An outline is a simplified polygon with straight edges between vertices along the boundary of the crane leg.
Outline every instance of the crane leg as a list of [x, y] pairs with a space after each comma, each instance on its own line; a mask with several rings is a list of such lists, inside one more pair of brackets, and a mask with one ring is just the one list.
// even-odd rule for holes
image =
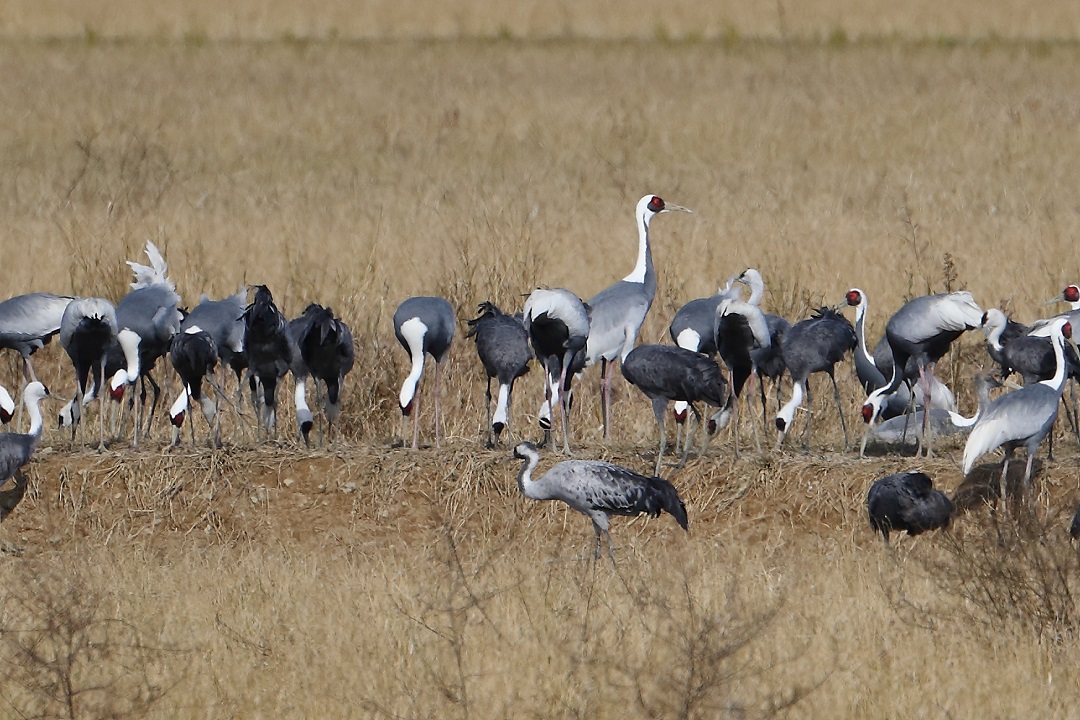
[[435, 363], [435, 378], [434, 399], [435, 413], [434, 411], [435, 425], [436, 449], [441, 449], [441, 430], [440, 426], [441, 416], [441, 380], [442, 364], [440, 360]]
[[491, 450], [495, 445], [492, 439], [492, 417], [491, 404], [492, 400], [491, 389], [491, 377], [488, 375], [485, 396], [486, 400], [487, 420], [486, 426], [487, 430], [486, 447]]
[[603, 535], [607, 542], [609, 556], [613, 565], [613, 567], [616, 566], [615, 553], [615, 548], [612, 542], [609, 530], [603, 529]]
[[1010, 450], [1006, 452], [1002, 465], [1002, 471], [999, 483], [999, 496], [1001, 501], [1003, 514], [1007, 514], [1007, 481], [1008, 467], [1011, 459], [1012, 451]]
[[666, 444], [665, 429], [665, 418], [667, 403], [666, 399], [660, 398], [656, 398], [652, 400], [654, 413], [659, 429], [660, 443], [658, 448], [654, 475], [659, 476], [662, 459]]
[[413, 433], [411, 449], [418, 450], [419, 434], [419, 426], [418, 422], [419, 418], [421, 390], [418, 384], [414, 396], [411, 422]]
[[919, 363], [919, 372], [920, 384], [923, 390], [923, 412], [924, 410], [922, 434], [920, 441], [920, 448], [924, 456], [929, 459], [933, 457], [932, 444], [932, 432], [929, 421], [930, 415], [928, 410], [932, 407], [931, 388], [931, 380], [933, 377], [933, 365], [925, 366]]
[[566, 378], [568, 366], [570, 359], [570, 353], [563, 363], [559, 378], [559, 386], [561, 421], [563, 433], [564, 445], [564, 454], [572, 455], [569, 442], [569, 406], [568, 402], [569, 392], [566, 386]]
[[805, 384], [805, 392], [806, 400], [805, 404], [807, 417], [804, 440], [804, 450], [809, 452], [810, 446], [811, 431], [813, 408], [813, 401], [809, 385], [809, 377]]
[[844, 453], [848, 452], [850, 445], [849, 437], [839, 392], [834, 373], [830, 371], [829, 375], [834, 389], [834, 397], [837, 407], [844, 436]]
[[684, 467], [687, 462], [690, 450], [694, 443], [693, 442], [702, 425], [702, 419], [700, 413], [692, 402], [687, 405], [692, 413], [694, 424], [692, 432], [689, 426], [690, 422], [689, 418], [687, 430], [688, 436], [688, 441], [684, 449], [682, 457], [679, 463], [676, 467], [680, 468]]

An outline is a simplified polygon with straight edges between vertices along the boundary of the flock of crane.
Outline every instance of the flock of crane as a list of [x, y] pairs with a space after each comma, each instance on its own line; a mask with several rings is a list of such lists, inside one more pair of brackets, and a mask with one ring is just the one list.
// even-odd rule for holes
[[[536, 359], [545, 373], [544, 396], [538, 415], [545, 445], [551, 443], [554, 413], [559, 412], [563, 452], [571, 454], [570, 402], [574, 379], [587, 367], [599, 363], [604, 438], [611, 438], [611, 380], [616, 361], [625, 379], [651, 400], [660, 436], [653, 476], [599, 461], [566, 460], [534, 480], [539, 447], [523, 441], [513, 451], [523, 462], [517, 484], [526, 498], [562, 501], [591, 518], [598, 557], [611, 514], [670, 513], [686, 528], [686, 509], [672, 484], [659, 477], [667, 441], [664, 422], [671, 402], [680, 428], [687, 423], [679, 467], [686, 462], [703, 425], [712, 434], [738, 419], [740, 403], [755, 377], [760, 389], [763, 423], [768, 427], [765, 379], [775, 384], [777, 409], [773, 421], [782, 444], [803, 401], [809, 398], [809, 376], [823, 371], [830, 377], [847, 449], [850, 441], [834, 370], [853, 351], [856, 372], [867, 393], [861, 412], [865, 425], [860, 457], [869, 441], [887, 444], [918, 442], [917, 454], [932, 455], [934, 433], [968, 432], [963, 473], [983, 454], [1004, 447], [1000, 488], [1003, 503], [1009, 462], [1016, 447], [1028, 452], [1023, 487], [1029, 487], [1035, 450], [1055, 422], [1066, 378], [1080, 376], [1072, 323], [1080, 318], [1080, 289], [1071, 284], [1057, 299], [1071, 303], [1072, 311], [1025, 327], [996, 310], [983, 311], [967, 291], [914, 297], [889, 318], [883, 339], [871, 350], [865, 339], [867, 293], [855, 287], [836, 306], [819, 308], [807, 319], [793, 323], [759, 308], [765, 286], [759, 271], [750, 268], [732, 277], [715, 295], [690, 301], [677, 312], [668, 329], [675, 344], [637, 344], [638, 335], [656, 294], [656, 276], [650, 244], [650, 224], [658, 214], [691, 211], [648, 194], [637, 203], [638, 257], [631, 274], [584, 302], [570, 290], [541, 288], [530, 293], [520, 314], [508, 315], [490, 303], [482, 303], [469, 331], [487, 376], [487, 445], [494, 448], [511, 421], [512, 387]], [[31, 355], [57, 334], [77, 377], [75, 393], [59, 413], [59, 424], [75, 434], [85, 406], [101, 397], [99, 444], [106, 444], [104, 394], [123, 402], [121, 428], [133, 414], [133, 444], [152, 422], [161, 391], [152, 374], [158, 360], [168, 357], [183, 386], [168, 413], [178, 443], [186, 412], [196, 403], [212, 431], [211, 442], [220, 446], [220, 406], [228, 368], [249, 385], [260, 435], [276, 432], [277, 387], [288, 372], [294, 376], [297, 429], [307, 444], [316, 417], [307, 403], [307, 382], [313, 380], [328, 434], [339, 416], [342, 381], [354, 364], [354, 343], [349, 327], [329, 309], [312, 303], [301, 316], [287, 321], [266, 286], [256, 286], [251, 303], [246, 289], [222, 300], [203, 299], [185, 312], [160, 252], [148, 241], [149, 266], [129, 261], [134, 277], [130, 291], [114, 305], [107, 299], [31, 293], [0, 302], [0, 346], [15, 349], [22, 357], [30, 432], [0, 434], [0, 485], [15, 476], [16, 490], [0, 494], [0, 513], [26, 490], [20, 470], [40, 442], [43, 422], [39, 404], [49, 394], [32, 367]], [[426, 355], [434, 357], [435, 446], [440, 447], [441, 366], [453, 341], [457, 322], [450, 302], [438, 297], [412, 297], [401, 303], [393, 317], [394, 333], [412, 362], [399, 394], [403, 428], [412, 419], [412, 448], [419, 447], [418, 405]], [[889, 529], [916, 533], [948, 524], [953, 506], [922, 473], [902, 473], [878, 480], [867, 497], [871, 524], [888, 540]], [[992, 400], [989, 388], [1002, 382], [996, 375], [980, 374], [975, 380], [981, 403], [973, 418], [959, 416], [952, 392], [934, 376], [934, 365], [962, 333], [979, 327], [986, 333], [988, 350], [1004, 377], [1017, 371], [1025, 384]], [[0, 386], [0, 421], [9, 422], [17, 410], [10, 394]], [[785, 373], [791, 376], [792, 397], [780, 404], [780, 380]], [[715, 408], [707, 420], [698, 408], [702, 402]], [[841, 313], [844, 307], [855, 308], [854, 325]], [[135, 383], [142, 382], [141, 403], [135, 404]], [[499, 385], [492, 411], [491, 379]], [[803, 442], [810, 444], [810, 413]], [[213, 398], [203, 392], [204, 381], [213, 388]], [[147, 384], [153, 396], [146, 412]]]

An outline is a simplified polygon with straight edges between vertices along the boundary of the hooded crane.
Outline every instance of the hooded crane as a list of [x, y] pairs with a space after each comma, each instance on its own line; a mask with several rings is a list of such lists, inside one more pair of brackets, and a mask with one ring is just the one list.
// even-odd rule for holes
[[[678, 347], [663, 345], [642, 345], [635, 348], [620, 366], [626, 380], [643, 392], [652, 402], [654, 414], [659, 428], [659, 443], [654, 474], [659, 475], [666, 440], [664, 423], [667, 404], [671, 401], [682, 401], [687, 403], [697, 421], [696, 433], [702, 424], [701, 415], [694, 404], [703, 401], [719, 409], [724, 408], [729, 400], [728, 383], [716, 362], [704, 355]], [[686, 464], [693, 438], [692, 434], [687, 440], [679, 467]], [[719, 411], [710, 422], [710, 432], [714, 429]]]
[[649, 240], [650, 223], [656, 215], [673, 211], [692, 212], [686, 208], [667, 203], [657, 195], [646, 195], [638, 201], [635, 211], [638, 234], [638, 257], [633, 271], [619, 282], [601, 291], [586, 302], [590, 309], [590, 329], [586, 346], [586, 367], [599, 361], [601, 365], [602, 412], [604, 439], [610, 440], [610, 423], [611, 381], [609, 365], [617, 359], [622, 362], [634, 347], [641, 327], [650, 308], [656, 293], [656, 277]]
[[444, 298], [419, 296], [408, 298], [399, 305], [393, 317], [395, 334], [402, 347], [410, 354], [411, 368], [400, 390], [399, 401], [402, 414], [404, 436], [404, 424], [411, 415], [413, 424], [412, 448], [417, 449], [419, 445], [418, 407], [419, 391], [418, 384], [424, 369], [426, 355], [430, 354], [435, 360], [435, 381], [434, 396], [436, 449], [441, 447], [441, 432], [440, 425], [441, 367], [449, 352], [456, 329], [456, 319], [452, 306]]
[[573, 376], [585, 367], [585, 350], [590, 330], [590, 318], [585, 305], [575, 294], [564, 288], [551, 289], [537, 289], [530, 294], [524, 305], [523, 322], [537, 359], [545, 370], [545, 400], [539, 413], [539, 423], [544, 432], [543, 447], [550, 441], [551, 413], [556, 404], [560, 406], [565, 453], [570, 455], [569, 434], [569, 393]]
[[0, 348], [10, 348], [16, 350], [22, 358], [24, 379], [27, 383], [38, 380], [30, 359], [32, 354], [50, 342], [53, 336], [59, 332], [63, 313], [73, 297], [41, 292], [37, 292], [9, 298], [0, 303]]
[[1008, 465], [1016, 448], [1023, 446], [1028, 454], [1022, 489], [1026, 495], [1030, 482], [1033, 461], [1038, 445], [1047, 434], [1055, 421], [1066, 376], [1066, 365], [1063, 346], [1066, 338], [1072, 342], [1072, 328], [1067, 318], [1058, 318], [1050, 323], [1049, 328], [1057, 368], [1053, 378], [1031, 384], [999, 397], [990, 404], [971, 432], [964, 450], [962, 471], [967, 476], [977, 459], [987, 452], [1003, 446], [1005, 450], [1000, 481], [1000, 496], [1005, 503]]
[[[812, 373], [825, 372], [830, 378], [845, 440], [845, 451], [848, 447], [849, 440], [835, 376], [835, 367], [857, 344], [855, 332], [850, 322], [836, 311], [823, 307], [815, 311], [810, 318], [793, 324], [785, 335], [781, 347], [784, 362], [792, 378], [793, 388], [792, 398], [780, 409], [775, 420], [781, 445], [793, 422], [795, 410], [801, 406], [804, 396], [810, 401], [808, 378]], [[804, 443], [805, 448], [809, 450], [812, 415], [808, 412]]]
[[[886, 326], [886, 337], [893, 359], [893, 371], [889, 383], [871, 392], [862, 408], [862, 417], [869, 428], [879, 418], [882, 405], [886, 398], [897, 390], [905, 378], [905, 368], [910, 357], [915, 359], [926, 405], [933, 408], [932, 382], [934, 378], [934, 365], [947, 351], [952, 342], [967, 330], [979, 327], [983, 313], [969, 292], [960, 291], [917, 297], [904, 305], [891, 317]], [[924, 423], [920, 448], [928, 457], [932, 456], [932, 436], [929, 429], [929, 416], [924, 414]], [[868, 432], [863, 437], [862, 457]]]
[[[845, 295], [846, 305], [856, 308], [855, 327], [858, 343], [854, 356], [856, 373], [865, 393], [869, 393], [887, 384], [892, 375], [892, 354], [885, 336], [874, 347], [873, 354], [869, 351], [865, 336], [865, 326], [868, 309], [868, 299], [865, 292], [859, 288], [852, 288]], [[925, 405], [920, 385], [914, 387], [914, 406], [913, 408], [911, 390], [905, 382], [886, 398], [879, 414], [879, 419], [885, 420], [905, 414], [911, 409], [918, 410]], [[943, 411], [955, 412], [957, 408], [955, 396], [949, 388], [935, 377], [932, 381], [932, 410], [939, 409]], [[905, 368], [904, 375], [906, 381], [911, 381], [919, 376], [914, 358], [910, 358]]]
[[[276, 431], [277, 385], [289, 370], [292, 360], [292, 351], [288, 337], [286, 320], [275, 304], [270, 290], [264, 285], [256, 285], [254, 298], [242, 315], [245, 323], [244, 345], [248, 368], [248, 380], [259, 428], [265, 428], [268, 434]], [[257, 394], [260, 387], [262, 392], [261, 410]]]
[[[197, 325], [191, 325], [174, 337], [170, 351], [170, 360], [182, 383], [181, 392], [169, 410], [170, 420], [173, 427], [173, 445], [179, 445], [182, 426], [191, 401], [197, 402], [213, 434], [211, 442], [215, 448], [221, 446], [217, 399], [221, 393], [219, 385], [215, 390], [216, 398], [212, 399], [204, 395], [202, 385], [205, 377], [214, 385], [213, 374], [219, 359], [216, 345], [212, 336]], [[194, 422], [190, 423], [192, 443], [194, 444]]]
[[[501, 433], [509, 423], [512, 390], [516, 379], [527, 373], [533, 356], [523, 322], [517, 318], [503, 313], [500, 309], [490, 302], [481, 302], [478, 307], [479, 316], [467, 322], [471, 328], [465, 337], [475, 339], [477, 353], [486, 373], [487, 447], [492, 448], [498, 444]], [[498, 382], [498, 393], [494, 416], [491, 409], [491, 381], [494, 377]]]
[[19, 470], [27, 464], [40, 443], [43, 425], [39, 402], [50, 394], [47, 389], [40, 381], [32, 381], [24, 388], [23, 401], [30, 419], [29, 432], [25, 434], [17, 433], [0, 434], [0, 487], [9, 479], [15, 477], [15, 487], [11, 490], [0, 493], [0, 520], [6, 518], [14, 509], [25, 494], [27, 480]]
[[[341, 386], [345, 376], [354, 367], [355, 353], [353, 336], [348, 325], [334, 315], [333, 310], [311, 302], [300, 317], [289, 322], [290, 338], [295, 342], [293, 372], [296, 383], [295, 396], [298, 410], [297, 417], [305, 443], [310, 447], [309, 434], [314, 420], [306, 401], [306, 380], [308, 375], [314, 377], [317, 401], [321, 401], [322, 391], [320, 382], [326, 386], [326, 400], [323, 410], [327, 423], [327, 435], [331, 432], [340, 412], [340, 398]], [[322, 444], [323, 434], [320, 426], [320, 447]]]
[[888, 544], [890, 531], [904, 531], [913, 536], [931, 530], [949, 527], [954, 507], [952, 502], [942, 491], [933, 489], [933, 482], [929, 476], [921, 472], [902, 472], [886, 476], [875, 481], [867, 493], [867, 508], [871, 529], [882, 534], [884, 542]]
[[[93, 371], [96, 379], [95, 386], [99, 388], [104, 386], [105, 359], [108, 348], [115, 340], [118, 333], [115, 308], [109, 301], [103, 298], [77, 298], [68, 304], [61, 321], [60, 342], [72, 362], [76, 378], [76, 396], [60, 411], [59, 422], [60, 427], [71, 426], [73, 441], [80, 418], [89, 375]], [[104, 412], [102, 408], [99, 448], [104, 448]]]
[[519, 490], [527, 498], [540, 501], [557, 499], [590, 518], [595, 534], [594, 560], [601, 555], [601, 534], [606, 538], [610, 557], [614, 563], [614, 547], [610, 538], [609, 527], [611, 515], [636, 516], [643, 513], [654, 518], [664, 511], [672, 515], [681, 528], [687, 531], [688, 523], [685, 505], [672, 484], [660, 477], [648, 477], [627, 468], [602, 461], [568, 460], [560, 462], [535, 480], [532, 475], [540, 459], [539, 451], [533, 443], [523, 442], [515, 447], [513, 456], [524, 461], [517, 478]]

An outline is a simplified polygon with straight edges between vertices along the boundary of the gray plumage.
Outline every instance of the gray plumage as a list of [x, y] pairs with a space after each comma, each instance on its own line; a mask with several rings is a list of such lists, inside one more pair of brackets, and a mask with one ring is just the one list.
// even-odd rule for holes
[[[893, 359], [893, 371], [889, 382], [869, 394], [862, 411], [864, 420], [871, 425], [880, 415], [881, 407], [887, 396], [895, 392], [905, 380], [905, 369], [910, 358], [915, 359], [923, 392], [924, 404], [933, 408], [932, 381], [934, 376], [933, 364], [945, 354], [952, 342], [967, 330], [977, 328], [981, 324], [983, 312], [970, 293], [964, 291], [918, 297], [906, 303], [888, 321], [885, 334]], [[927, 456], [932, 456], [932, 436], [926, 424], [920, 446]]]
[[[687, 403], [701, 427], [701, 417], [695, 403], [704, 402], [719, 409], [727, 404], [729, 393], [728, 383], [716, 362], [704, 355], [675, 346], [657, 345], [639, 345], [627, 356], [621, 366], [624, 377], [648, 397], [652, 402], [654, 414], [659, 428], [659, 443], [655, 473], [659, 474], [663, 452], [666, 444], [664, 417], [668, 401], [682, 401]], [[692, 443], [687, 441], [682, 461], [686, 461]]]
[[[69, 303], [62, 318], [59, 336], [61, 344], [72, 362], [76, 377], [76, 394], [74, 399], [65, 406], [60, 415], [59, 421], [61, 426], [72, 426], [72, 438], [81, 416], [81, 409], [89, 375], [93, 372], [99, 386], [105, 381], [102, 376], [107, 350], [115, 340], [118, 332], [115, 307], [105, 298], [76, 298]], [[102, 445], [104, 440], [102, 419]]]
[[436, 362], [434, 397], [436, 448], [441, 447], [441, 430], [440, 425], [441, 407], [441, 366], [451, 347], [456, 328], [456, 318], [452, 307], [448, 301], [440, 297], [419, 296], [408, 298], [400, 304], [393, 317], [395, 335], [402, 346], [410, 355], [411, 369], [402, 386], [399, 396], [399, 405], [402, 412], [403, 424], [408, 417], [413, 417], [413, 450], [419, 447], [418, 412], [414, 413], [419, 393], [418, 384], [423, 372], [426, 355], [430, 354]]
[[181, 323], [181, 332], [194, 325], [209, 333], [214, 341], [222, 365], [232, 368], [239, 384], [242, 372], [246, 367], [243, 343], [245, 328], [243, 317], [247, 304], [247, 288], [221, 300], [211, 300], [204, 294], [200, 301], [185, 317]]
[[[932, 432], [937, 436], [947, 436], [969, 433], [990, 403], [989, 392], [991, 387], [1000, 387], [1001, 383], [993, 376], [987, 373], [978, 373], [975, 377], [975, 383], [978, 406], [976, 413], [970, 418], [964, 417], [955, 412], [939, 408], [930, 408], [930, 424]], [[920, 441], [923, 423], [923, 413], [927, 411], [923, 409], [913, 413], [897, 415], [874, 426], [870, 432], [868, 444], [883, 446], [914, 446]]]
[[24, 376], [27, 382], [37, 380], [30, 358], [32, 354], [49, 342], [59, 332], [64, 311], [73, 297], [41, 292], [35, 292], [10, 298], [0, 303], [0, 348], [10, 348], [19, 353], [23, 361]]
[[[776, 416], [776, 423], [781, 443], [792, 425], [795, 410], [802, 404], [804, 394], [809, 400], [808, 378], [812, 373], [825, 372], [830, 377], [847, 449], [849, 440], [835, 376], [835, 365], [856, 347], [857, 341], [854, 329], [847, 319], [833, 310], [823, 307], [815, 311], [811, 317], [792, 325], [785, 335], [781, 349], [785, 365], [792, 379], [793, 393], [791, 400], [783, 406]], [[804, 445], [809, 450], [811, 423], [808, 413]]]
[[867, 508], [871, 529], [882, 534], [884, 542], [888, 543], [890, 531], [904, 531], [913, 536], [931, 530], [949, 527], [954, 507], [952, 502], [943, 492], [933, 489], [932, 479], [923, 472], [903, 472], [886, 476], [875, 481], [867, 493]]
[[610, 378], [608, 365], [616, 360], [623, 361], [635, 345], [640, 329], [651, 306], [656, 292], [656, 276], [649, 239], [649, 230], [652, 219], [659, 214], [674, 211], [691, 212], [685, 208], [667, 203], [661, 198], [650, 194], [641, 198], [634, 209], [638, 233], [638, 254], [635, 269], [622, 280], [604, 289], [588, 300], [590, 328], [585, 351], [587, 365], [601, 362], [602, 421], [605, 440], [610, 438]]
[[[248, 368], [248, 379], [260, 426], [270, 432], [276, 430], [277, 385], [289, 370], [292, 362], [292, 350], [288, 336], [286, 320], [274, 302], [271, 291], [264, 285], [257, 285], [252, 303], [245, 310], [242, 316], [245, 324], [244, 345]], [[262, 392], [261, 405], [255, 397], [260, 387]]]
[[[527, 373], [533, 356], [523, 322], [517, 318], [505, 314], [491, 302], [483, 302], [478, 305], [479, 316], [468, 322], [470, 329], [465, 337], [474, 339], [478, 356], [486, 373], [487, 446], [491, 448], [498, 444], [501, 433], [509, 423], [512, 390], [516, 379]], [[498, 383], [497, 407], [492, 415], [491, 379], [496, 379]]]
[[568, 398], [573, 376], [585, 367], [585, 350], [591, 327], [588, 310], [583, 302], [573, 293], [563, 288], [549, 289], [540, 288], [532, 292], [524, 303], [523, 322], [537, 359], [545, 371], [545, 400], [538, 415], [540, 427], [544, 430], [543, 446], [550, 442], [551, 413], [557, 403], [561, 412], [565, 452], [569, 454]]
[[671, 514], [682, 529], [687, 530], [688, 523], [685, 505], [672, 484], [660, 477], [648, 477], [622, 466], [600, 461], [570, 460], [560, 462], [535, 480], [532, 475], [541, 457], [535, 444], [525, 442], [516, 446], [513, 456], [524, 461], [518, 475], [518, 488], [526, 498], [540, 501], [558, 500], [590, 518], [595, 534], [595, 558], [599, 558], [601, 550], [601, 533], [607, 539], [609, 551], [614, 562], [614, 550], [609, 533], [610, 517], [614, 515], [634, 516], [645, 514], [654, 518], [665, 512]]
[[[203, 395], [203, 380], [209, 377], [213, 383], [212, 375], [219, 361], [216, 344], [210, 334], [196, 325], [191, 325], [183, 332], [177, 334], [173, 339], [169, 353], [170, 361], [182, 381], [181, 395], [170, 409], [170, 421], [173, 427], [173, 445], [179, 443], [181, 429], [190, 401], [198, 402], [205, 419], [214, 427], [213, 444], [220, 447], [219, 426], [216, 422], [217, 418], [217, 403]], [[194, 442], [194, 428], [192, 423], [191, 429], [192, 437]]]
[[1056, 418], [1066, 375], [1063, 346], [1065, 339], [1071, 337], [1071, 326], [1065, 318], [1053, 322], [1051, 333], [1057, 368], [1054, 376], [1048, 380], [1034, 383], [999, 397], [991, 403], [975, 425], [965, 447], [962, 470], [966, 476], [980, 456], [998, 447], [1003, 447], [1005, 451], [1000, 482], [1001, 497], [1005, 499], [1005, 482], [1009, 462], [1016, 448], [1024, 447], [1027, 453], [1027, 461], [1023, 483], [1025, 490], [1029, 486], [1033, 461], [1038, 445], [1051, 429]]
[[19, 470], [28, 463], [40, 442], [43, 424], [40, 408], [40, 401], [49, 395], [47, 388], [39, 381], [31, 381], [24, 390], [23, 402], [27, 409], [31, 421], [29, 433], [8, 433], [0, 434], [0, 486], [4, 485], [8, 479], [15, 477], [15, 487], [0, 494], [0, 520], [6, 518], [22, 499], [26, 489], [26, 479]]
[[[310, 445], [309, 435], [313, 422], [313, 416], [303, 396], [306, 390], [306, 377], [315, 378], [317, 399], [322, 397], [322, 387], [326, 386], [326, 398], [323, 410], [328, 425], [327, 432], [332, 432], [333, 425], [340, 413], [340, 395], [342, 382], [355, 363], [355, 352], [353, 336], [348, 325], [334, 315], [333, 311], [316, 303], [310, 303], [302, 315], [289, 323], [289, 335], [294, 347], [292, 370], [298, 385], [296, 390], [297, 418], [306, 445]], [[322, 433], [320, 429], [320, 445], [322, 441]]]

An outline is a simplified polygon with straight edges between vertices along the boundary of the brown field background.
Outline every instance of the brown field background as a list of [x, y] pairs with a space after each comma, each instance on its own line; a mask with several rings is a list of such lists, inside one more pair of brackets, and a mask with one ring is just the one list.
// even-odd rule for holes
[[[312, 300], [331, 305], [355, 329], [359, 365], [346, 382], [341, 437], [309, 452], [294, 440], [289, 381], [285, 383], [279, 440], [263, 444], [226, 409], [226, 450], [207, 451], [201, 418], [196, 442], [168, 452], [163, 426], [139, 449], [92, 450], [95, 413], [76, 442], [48, 426], [27, 497], [0, 529], [0, 539], [23, 552], [0, 556], [0, 715], [14, 717], [549, 717], [1076, 718], [1080, 659], [1075, 648], [1077, 554], [1063, 535], [1078, 497], [1076, 442], [1059, 426], [1056, 460], [1045, 464], [1040, 498], [1019, 530], [976, 506], [951, 531], [883, 549], [864, 521], [864, 493], [876, 476], [915, 466], [910, 458], [846, 455], [825, 381], [813, 379], [815, 430], [810, 454], [793, 442], [734, 459], [730, 432], [672, 477], [690, 507], [688, 536], [670, 521], [614, 521], [618, 564], [575, 562], [592, 540], [583, 517], [518, 497], [508, 450], [483, 450], [483, 377], [463, 324], [485, 298], [513, 311], [536, 285], [565, 286], [588, 298], [634, 266], [633, 203], [650, 191], [695, 212], [658, 217], [651, 228], [660, 289], [641, 339], [661, 343], [674, 309], [750, 265], [769, 283], [763, 306], [795, 320], [857, 285], [871, 298], [871, 342], [907, 297], [966, 287], [984, 307], [1002, 306], [1024, 322], [1050, 311], [1039, 304], [1079, 278], [1073, 250], [1080, 228], [1080, 8], [1074, 3], [845, 3], [512, 3], [323, 3], [0, 3], [0, 225], [6, 295], [41, 290], [119, 298], [147, 238], [162, 247], [185, 303], [265, 282], [290, 317]], [[390, 450], [400, 425], [396, 394], [407, 365], [389, 324], [395, 305], [412, 294], [446, 295], [459, 313], [459, 338], [445, 372], [445, 449]], [[577, 454], [651, 468], [655, 428], [646, 399], [617, 381], [614, 441], [601, 442], [595, 369], [582, 382], [574, 410]], [[974, 333], [939, 368], [971, 413], [971, 372], [988, 361]], [[535, 369], [517, 386], [513, 438], [533, 438], [542, 377]], [[58, 397], [74, 391], [69, 363], [55, 344], [36, 356], [39, 372]], [[961, 485], [959, 443], [918, 465], [950, 493]], [[838, 374], [850, 425], [862, 397], [847, 363]], [[432, 441], [430, 403], [419, 411], [424, 442]], [[2, 382], [17, 385], [17, 364], [0, 360]]]

